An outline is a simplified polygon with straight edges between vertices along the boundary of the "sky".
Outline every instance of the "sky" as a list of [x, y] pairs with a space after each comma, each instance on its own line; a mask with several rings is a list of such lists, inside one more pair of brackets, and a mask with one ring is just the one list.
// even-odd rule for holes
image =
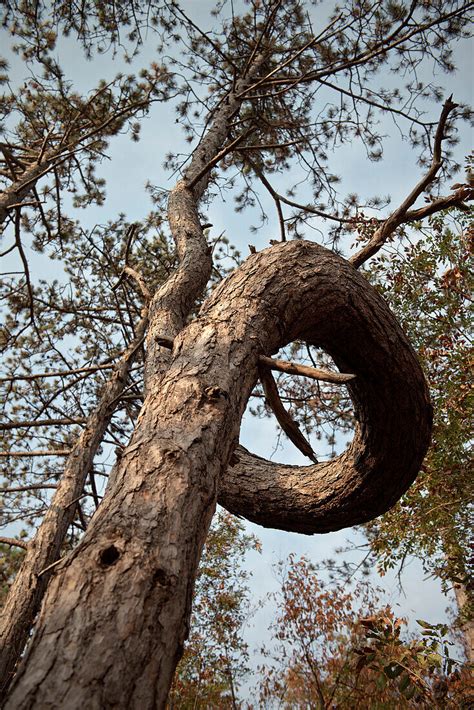
[[[166, 188], [172, 188], [174, 181], [162, 168], [164, 156], [169, 150], [187, 150], [172, 107], [157, 104], [143, 122], [140, 142], [136, 143], [124, 138], [113, 139], [99, 173], [107, 179], [107, 197], [103, 208], [91, 208], [78, 214], [85, 228], [114, 218], [120, 212], [125, 212], [129, 221], [142, 220], [153, 206], [143, 188], [147, 180]], [[342, 189], [357, 191], [364, 198], [376, 194], [391, 194], [394, 204], [407, 194], [421, 176], [409, 144], [402, 141], [390, 124], [385, 130], [391, 137], [386, 143], [384, 161], [367, 164], [360, 149], [352, 146], [336, 152], [332, 158], [331, 170], [342, 177]], [[291, 554], [305, 555], [314, 562], [333, 556], [337, 547], [364, 543], [360, 531], [346, 530], [324, 535], [309, 536], [265, 529], [248, 522], [248, 530], [258, 536], [263, 546], [262, 554], [250, 553], [246, 565], [253, 575], [251, 583], [256, 598], [276, 590], [277, 584], [272, 565]], [[441, 594], [438, 582], [425, 579], [419, 562], [412, 560], [407, 564], [402, 576], [403, 592], [399, 589], [396, 573], [389, 574], [382, 580], [373, 578], [385, 588], [388, 601], [395, 605], [400, 615], [413, 619], [422, 618], [434, 623], [443, 621], [448, 600]], [[250, 233], [250, 227], [256, 220], [247, 214], [238, 215], [233, 211], [232, 198], [214, 200], [208, 212], [209, 220], [213, 225], [211, 235], [223, 232], [246, 256], [249, 242], [259, 250], [267, 246], [269, 239], [278, 237], [277, 223], [271, 210], [269, 222], [256, 233]], [[120, 58], [113, 59], [110, 54], [94, 58], [93, 62], [83, 61], [75, 41], [62, 41], [58, 50], [59, 61], [79, 90], [88, 91], [102, 77], [109, 78], [122, 69]], [[276, 429], [273, 419], [258, 420], [247, 413], [242, 424], [241, 442], [255, 453], [287, 463], [300, 464], [305, 463], [304, 457], [289, 444], [283, 444], [275, 454]], [[472, 45], [458, 52], [457, 61], [462, 70], [447, 81], [446, 96], [452, 92], [455, 100], [472, 104]], [[259, 645], [274, 612], [274, 608], [270, 603], [250, 621], [245, 636], [252, 647]], [[212, 24], [207, 11], [215, 4], [206, 0], [186, 0], [181, 4], [204, 29]], [[471, 137], [467, 129], [463, 129], [461, 143], [455, 150], [460, 163], [470, 149]], [[59, 266], [56, 262], [33, 261], [33, 271], [54, 275]], [[154, 44], [151, 40], [150, 48], [140, 56], [136, 64], [145, 65], [154, 58]], [[24, 70], [16, 63], [12, 63], [13, 80], [18, 80]], [[319, 239], [317, 230], [309, 238]], [[440, 83], [447, 80], [442, 76], [435, 79]], [[324, 8], [332, 7], [333, 3], [325, 2]], [[438, 115], [441, 106], [432, 108]]]

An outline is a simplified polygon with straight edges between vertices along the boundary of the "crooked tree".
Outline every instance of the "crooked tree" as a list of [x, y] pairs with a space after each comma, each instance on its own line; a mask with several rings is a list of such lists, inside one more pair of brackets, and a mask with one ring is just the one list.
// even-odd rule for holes
[[[186, 636], [197, 566], [217, 500], [229, 511], [266, 526], [313, 534], [369, 521], [393, 506], [415, 479], [430, 441], [431, 407], [423, 372], [408, 340], [383, 299], [358, 270], [406, 225], [452, 207], [465, 209], [473, 190], [466, 181], [447, 194], [442, 188], [454, 167], [447, 148], [455, 142], [454, 119], [468, 112], [435, 86], [422, 84], [417, 75], [420, 59], [452, 72], [451, 43], [466, 36], [470, 3], [350, 3], [334, 9], [302, 3], [252, 0], [238, 14], [224, 3], [217, 7], [213, 30], [201, 29], [176, 2], [83, 4], [6, 2], [3, 18], [32, 72], [21, 92], [6, 89], [1, 106], [5, 121], [0, 216], [5, 227], [5, 253], [16, 252], [24, 273], [9, 279], [3, 291], [9, 307], [3, 339], [7, 366], [5, 377], [6, 491], [41, 503], [30, 514], [46, 513], [30, 541], [2, 538], [3, 544], [24, 546], [25, 555], [2, 611], [1, 677], [9, 692], [5, 707], [163, 707]], [[123, 216], [89, 233], [68, 213], [65, 195], [73, 193], [75, 207], [104, 202], [103, 185], [95, 170], [111, 138], [126, 130], [137, 138], [140, 118], [158, 101], [177, 102], [178, 117], [192, 146], [187, 157], [168, 155], [165, 166], [181, 175], [170, 193], [151, 188], [155, 210], [139, 224], [126, 225]], [[331, 147], [360, 140], [370, 160], [380, 160], [384, 141], [378, 123], [380, 114], [391, 117], [420, 152], [419, 176], [398, 206], [379, 219], [350, 196], [344, 200], [329, 169]], [[271, 370], [281, 370], [347, 385], [357, 421], [353, 444], [338, 458], [320, 463], [282, 403]], [[249, 257], [209, 293], [209, 285], [221, 277], [205, 227], [205, 207], [227, 189], [236, 189], [239, 209], [256, 204], [260, 188], [272, 198], [278, 218], [281, 239]], [[121, 75], [84, 97], [72, 89], [54, 55], [58, 33], [75, 36], [90, 55], [109, 46], [139, 49], [147, 29], [163, 41], [158, 60], [138, 77]], [[258, 379], [284, 431], [313, 462], [309, 467], [282, 466], [252, 455], [238, 444], [241, 417]], [[34, 284], [24, 242], [28, 238], [36, 249], [63, 259], [70, 284]], [[324, 372], [271, 358], [283, 347], [298, 341], [328, 353], [340, 372]], [[116, 461], [105, 486], [97, 488], [97, 457], [109, 443], [116, 443]], [[325, 246], [309, 240], [306, 227], [313, 219], [330, 225]], [[376, 87], [387, 72], [408, 76], [405, 87]], [[302, 169], [309, 191], [300, 200], [291, 172]], [[423, 102], [431, 98], [439, 105], [437, 121], [422, 113]], [[165, 56], [170, 41], [182, 42], [182, 53]], [[83, 342], [73, 356], [68, 350], [71, 335]], [[358, 248], [351, 250], [345, 236], [357, 233]], [[84, 495], [93, 498], [95, 511], [84, 510]], [[283, 194], [279, 187], [282, 174], [289, 182]], [[31, 461], [41, 462], [34, 481]], [[35, 631], [19, 664], [33, 624]]]

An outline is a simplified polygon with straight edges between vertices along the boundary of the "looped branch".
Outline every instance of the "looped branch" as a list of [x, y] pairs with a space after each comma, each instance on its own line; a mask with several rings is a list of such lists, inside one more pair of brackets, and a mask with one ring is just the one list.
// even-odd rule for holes
[[[261, 343], [273, 352], [295, 339], [323, 348], [342, 370], [357, 375], [346, 383], [353, 401], [357, 424], [354, 439], [348, 450], [331, 461], [308, 466], [289, 466], [267, 461], [238, 447], [226, 472], [221, 475], [218, 496], [219, 503], [232, 512], [264, 526], [305, 533], [326, 532], [365, 522], [388, 510], [406, 490], [416, 477], [430, 441], [432, 414], [426, 382], [416, 356], [409, 342], [383, 299], [351, 265], [336, 255], [312, 243], [297, 241], [279, 245], [250, 256], [237, 275], [239, 303], [235, 303], [232, 276], [218, 288], [207, 309], [211, 318], [213, 301], [226, 302], [236, 312], [249, 311], [249, 318], [254, 318]], [[263, 292], [267, 311], [270, 303], [272, 318], [278, 325], [278, 335], [273, 333], [263, 314], [251, 313]], [[258, 273], [258, 282], [252, 276]]]

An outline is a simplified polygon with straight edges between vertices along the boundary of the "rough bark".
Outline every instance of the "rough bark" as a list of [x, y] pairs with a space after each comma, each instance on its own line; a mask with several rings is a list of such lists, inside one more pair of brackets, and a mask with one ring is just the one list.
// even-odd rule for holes
[[460, 617], [459, 627], [462, 633], [462, 639], [465, 653], [468, 663], [474, 664], [474, 620], [472, 616], [472, 595], [464, 585], [457, 583], [453, 585], [457, 605]]
[[81, 495], [95, 455], [114, 412], [117, 399], [123, 391], [129, 369], [143, 340], [147, 323], [147, 307], [142, 310], [142, 317], [136, 328], [136, 337], [115, 366], [114, 372], [105, 387], [98, 406], [88, 419], [85, 427], [69, 455], [49, 508], [32, 541], [28, 544], [25, 558], [15, 578], [2, 611], [0, 623], [0, 698], [8, 686], [31, 630], [34, 619], [39, 610], [51, 573], [45, 570], [58, 559], [67, 530], [75, 516], [77, 500]]
[[[170, 229], [176, 244], [180, 264], [176, 271], [156, 293], [151, 303], [147, 341], [148, 356], [146, 361], [145, 380], [147, 390], [157, 388], [161, 378], [168, 366], [169, 354], [161, 348], [159, 340], [164, 335], [173, 338], [183, 327], [197, 299], [202, 295], [210, 276], [212, 265], [211, 253], [200, 224], [198, 209], [198, 203], [208, 184], [212, 165], [228, 137], [230, 124], [243, 101], [237, 94], [251, 86], [263, 58], [257, 54], [246, 76], [237, 81], [235, 88], [223, 101], [215, 113], [208, 130], [193, 153], [191, 161], [182, 179], [171, 192], [168, 207]], [[71, 519], [69, 504], [72, 495], [61, 496], [58, 490], [51, 511], [46, 517], [42, 527], [48, 531], [45, 535], [44, 552], [35, 559], [31, 554], [27, 556], [21, 577], [34, 579], [34, 583], [25, 585], [18, 581], [13, 592], [16, 605], [24, 610], [23, 616], [18, 616], [13, 608], [7, 611], [15, 616], [6, 621], [4, 656], [6, 667], [12, 669], [26, 639], [28, 631], [27, 622], [31, 624], [46, 589], [46, 575], [37, 578], [38, 572], [57, 558], [59, 548]], [[74, 478], [83, 480], [88, 471], [80, 467], [92, 457], [90, 443], [84, 432], [74, 451], [76, 462], [74, 469]], [[103, 433], [103, 428], [96, 425], [93, 440], [97, 446]], [[5, 683], [10, 682], [11, 672], [5, 678]], [[115, 470], [109, 483], [115, 482]], [[79, 467], [83, 473], [78, 477]]]
[[[372, 518], [390, 507], [413, 481], [430, 440], [431, 412], [426, 384], [414, 352], [383, 300], [348, 262], [312, 243], [297, 241], [278, 245], [249, 257], [243, 266], [221, 284], [202, 308], [199, 317], [177, 335], [168, 369], [161, 379], [152, 378], [135, 433], [117, 465], [113, 488], [96, 513], [80, 545], [54, 571], [30, 647], [15, 679], [6, 708], [163, 708], [187, 630], [195, 573], [214, 508], [220, 479], [220, 497], [228, 508], [262, 524], [308, 532], [332, 530]], [[277, 467], [272, 471], [258, 459], [239, 452], [240, 464], [225, 471], [236, 446], [241, 417], [257, 377], [259, 355], [270, 355], [297, 338], [325, 348], [343, 370], [357, 375], [349, 384], [358, 420], [358, 432], [349, 451], [330, 463], [307, 467]], [[264, 470], [253, 479], [259, 465]]]
[[168, 219], [171, 233], [175, 242], [179, 259], [179, 265], [176, 271], [155, 294], [150, 307], [150, 321], [147, 337], [147, 349], [148, 355], [145, 370], [145, 389], [152, 387], [152, 380], [158, 380], [166, 370], [170, 353], [159, 344], [160, 337], [173, 338], [182, 330], [191, 311], [205, 290], [212, 271], [212, 253], [201, 227], [198, 205], [209, 183], [213, 161], [218, 154], [222, 154], [222, 147], [228, 137], [232, 120], [238, 112], [242, 103], [241, 93], [253, 84], [263, 58], [257, 54], [247, 75], [237, 81], [234, 89], [222, 102], [196, 149], [183, 177], [171, 191], [168, 203]]

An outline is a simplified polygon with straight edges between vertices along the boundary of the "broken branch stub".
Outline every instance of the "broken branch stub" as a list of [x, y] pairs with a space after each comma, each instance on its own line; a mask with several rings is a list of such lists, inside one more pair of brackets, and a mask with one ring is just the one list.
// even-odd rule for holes
[[260, 364], [265, 366], [272, 370], [306, 377], [317, 380], [339, 384], [344, 384], [355, 378], [354, 374], [334, 372], [304, 365], [298, 363], [294, 363], [261, 355], [259, 359]]

